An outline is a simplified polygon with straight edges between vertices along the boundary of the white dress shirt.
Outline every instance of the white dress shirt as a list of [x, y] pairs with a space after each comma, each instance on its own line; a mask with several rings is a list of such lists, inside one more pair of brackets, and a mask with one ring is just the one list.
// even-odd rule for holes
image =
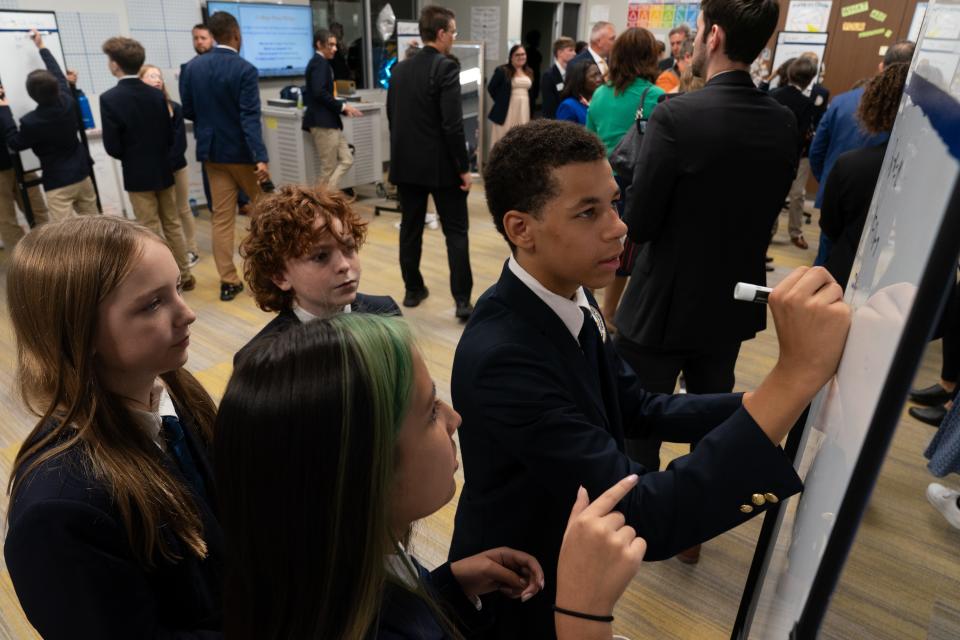
[[[293, 307], [293, 312], [303, 325], [315, 320], [321, 319], [321, 317], [317, 316], [306, 310], [294, 302]], [[351, 313], [351, 305], [349, 304], [342, 309], [342, 313]]]
[[607, 75], [609, 68], [607, 63], [605, 59], [596, 52], [588, 44], [587, 49], [588, 51], [600, 69], [601, 73], [604, 77]]
[[578, 288], [571, 300], [550, 291], [530, 274], [511, 256], [508, 261], [508, 267], [515, 276], [539, 298], [560, 318], [575, 340], [579, 341], [579, 334], [583, 326], [584, 319], [582, 307], [593, 315], [594, 311], [589, 302], [582, 286]]
[[166, 388], [158, 381], [151, 395], [151, 407], [149, 411], [136, 409], [132, 409], [131, 413], [153, 442], [161, 449], [165, 449], [161, 432], [163, 417], [170, 417], [179, 418], [171, 398]]

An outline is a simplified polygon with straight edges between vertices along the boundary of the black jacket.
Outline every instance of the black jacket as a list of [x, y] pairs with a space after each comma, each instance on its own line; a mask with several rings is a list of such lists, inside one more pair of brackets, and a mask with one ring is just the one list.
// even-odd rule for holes
[[334, 96], [334, 74], [331, 63], [323, 56], [316, 53], [308, 63], [305, 72], [306, 90], [303, 96], [303, 102], [306, 109], [303, 119], [302, 127], [306, 132], [312, 127], [318, 127], [332, 129], [342, 129], [341, 113], [342, 105]]
[[787, 86], [777, 87], [768, 94], [792, 112], [796, 118], [801, 157], [808, 156], [810, 143], [816, 126], [815, 117], [818, 111], [814, 104], [813, 98], [805, 95], [796, 86], [788, 85]]
[[840, 155], [827, 178], [819, 223], [822, 231], [833, 243], [824, 266], [843, 287], [847, 284], [880, 173], [888, 143], [850, 151]]
[[[174, 564], [158, 558], [154, 569], [145, 569], [134, 557], [116, 504], [112, 500], [108, 490], [84, 466], [76, 448], [43, 463], [25, 479], [11, 504], [4, 553], [18, 599], [31, 624], [47, 640], [89, 638], [145, 638], [169, 640], [214, 640], [222, 637], [223, 535], [215, 515], [214, 477], [206, 449], [189, 415], [177, 404], [177, 410], [190, 450], [206, 485], [209, 502], [195, 496], [201, 514], [209, 555], [202, 561], [179, 548], [184, 559]], [[167, 457], [171, 469], [179, 475], [177, 464]], [[179, 547], [177, 539], [169, 538], [175, 549]]]
[[188, 147], [187, 142], [185, 122], [182, 106], [175, 101], [171, 101], [173, 112], [172, 119], [174, 132], [173, 145], [170, 150], [169, 156], [171, 171], [175, 172], [187, 166], [187, 161], [185, 155]]
[[399, 62], [394, 67], [387, 99], [387, 115], [389, 120], [391, 147], [390, 180], [395, 184], [407, 184], [433, 188], [455, 188], [461, 184], [460, 174], [466, 173], [469, 169], [462, 113], [462, 104], [458, 64], [431, 46], [425, 46], [413, 58]]
[[[512, 80], [508, 77], [502, 65], [496, 68], [487, 86], [487, 90], [493, 100], [493, 104], [487, 116], [489, 120], [497, 124], [503, 124], [507, 115], [512, 92]], [[529, 91], [530, 97], [530, 106], [532, 111], [536, 95], [532, 86]]]
[[[32, 149], [40, 161], [42, 173], [42, 184], [46, 191], [78, 183], [90, 175], [90, 160], [86, 149], [80, 141], [76, 102], [73, 97], [73, 92], [57, 61], [47, 48], [38, 50], [47, 68], [57, 79], [60, 88], [58, 103], [39, 107], [23, 116], [18, 130], [9, 107], [0, 107], [0, 120], [7, 146], [17, 151]], [[9, 158], [5, 167], [0, 162], [0, 168], [10, 168]], [[2, 155], [7, 155], [5, 147]]]
[[[638, 485], [617, 508], [648, 544], [647, 560], [663, 559], [736, 526], [752, 517], [739, 511], [754, 493], [772, 493], [783, 499], [802, 488], [788, 458], [772, 444], [741, 405], [740, 394], [694, 396], [645, 393], [633, 371], [621, 360], [609, 340], [602, 351], [599, 372], [585, 360], [581, 346], [556, 314], [505, 266], [499, 281], [480, 298], [456, 350], [451, 379], [452, 403], [463, 419], [459, 432], [465, 481], [457, 508], [450, 559], [457, 560], [502, 544], [536, 556], [546, 575], [546, 589], [526, 603], [503, 600], [497, 604], [496, 638], [553, 638], [552, 611], [556, 586], [556, 568], [562, 536], [580, 484], [595, 497], [632, 472], [642, 476]], [[692, 454], [674, 460], [665, 472], [651, 472], [633, 461], [623, 451], [624, 436], [654, 433], [671, 442], [701, 441]]]
[[[264, 341], [275, 335], [283, 332], [291, 327], [301, 325], [300, 321], [293, 310], [286, 310], [279, 313], [245, 345], [234, 355], [234, 365], [238, 364], [242, 357]], [[351, 313], [365, 313], [388, 316], [398, 316], [402, 315], [400, 308], [391, 296], [374, 296], [357, 293], [356, 297], [351, 306]]]
[[125, 191], [158, 191], [170, 187], [174, 182], [169, 158], [174, 142], [174, 126], [165, 97], [161, 91], [144, 83], [138, 78], [126, 78], [100, 96], [103, 143], [108, 154], [121, 161], [124, 187]]
[[564, 82], [564, 78], [555, 62], [541, 77], [542, 117], [554, 119], [560, 102], [560, 95]]
[[659, 105], [649, 120], [624, 214], [630, 238], [643, 246], [614, 320], [621, 338], [645, 347], [698, 350], [747, 340], [766, 327], [766, 307], [734, 301], [732, 293], [737, 282], [764, 284], [766, 276], [764, 258], [773, 221], [779, 213], [797, 170], [799, 141], [795, 116], [771, 97], [755, 87], [747, 71], [732, 71], [713, 77], [702, 90], [676, 97]]

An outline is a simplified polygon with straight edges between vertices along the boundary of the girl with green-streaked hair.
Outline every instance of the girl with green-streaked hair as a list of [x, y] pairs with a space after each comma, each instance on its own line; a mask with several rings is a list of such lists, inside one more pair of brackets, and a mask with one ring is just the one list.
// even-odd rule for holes
[[[491, 620], [479, 597], [497, 590], [525, 602], [543, 588], [543, 572], [536, 559], [522, 551], [501, 547], [427, 571], [404, 550], [412, 523], [438, 510], [455, 496], [456, 445], [452, 439], [461, 417], [441, 400], [406, 325], [402, 320], [362, 314], [344, 314], [298, 326], [264, 341], [238, 362], [220, 405], [215, 434], [215, 462], [228, 561], [224, 603], [224, 632], [228, 639], [271, 639], [462, 638], [483, 630]], [[594, 598], [621, 593], [643, 555], [642, 541], [609, 522], [609, 511], [634, 483], [636, 477], [624, 481], [588, 507], [585, 492], [571, 515], [572, 547], [581, 551], [565, 572]], [[610, 637], [607, 626], [593, 622], [589, 632], [568, 637]], [[604, 581], [604, 588], [589, 588], [591, 571]]]

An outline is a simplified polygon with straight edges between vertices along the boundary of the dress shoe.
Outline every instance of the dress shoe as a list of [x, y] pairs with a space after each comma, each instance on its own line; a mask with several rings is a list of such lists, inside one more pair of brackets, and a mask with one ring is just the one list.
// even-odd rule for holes
[[768, 255], [766, 255], [765, 258], [765, 263], [772, 263], [774, 260], [774, 258]]
[[199, 257], [198, 254], [190, 251], [187, 252], [188, 265], [191, 269], [197, 265], [199, 261]]
[[220, 301], [232, 301], [239, 293], [243, 291], [244, 287], [242, 283], [238, 283], [236, 284], [221, 282]]
[[682, 562], [686, 564], [698, 564], [700, 556], [701, 545], [696, 545], [677, 554], [675, 557]]
[[940, 426], [947, 413], [947, 408], [943, 405], [928, 407], [910, 407], [908, 410], [909, 415], [920, 421], [936, 427]]
[[776, 269], [775, 268], [772, 264], [769, 264], [765, 265], [765, 271], [768, 272], [772, 272]]
[[805, 212], [803, 213], [805, 224], [812, 224], [812, 214]]
[[474, 309], [473, 305], [468, 301], [457, 301], [455, 315], [459, 320], [465, 321], [469, 319]]
[[181, 278], [181, 282], [180, 287], [182, 291], [191, 291], [195, 289], [196, 285], [196, 278], [192, 275], [188, 275], [187, 277]]
[[942, 514], [949, 524], [955, 528], [960, 529], [960, 507], [958, 504], [959, 493], [937, 483], [931, 483], [928, 487], [926, 493], [929, 502]]
[[793, 237], [791, 239], [791, 243], [801, 249], [805, 250], [809, 249], [809, 245], [802, 235], [801, 236]]
[[429, 293], [428, 289], [424, 287], [422, 290], [407, 290], [402, 303], [406, 307], [415, 307], [428, 297]]
[[914, 403], [925, 406], [933, 406], [940, 405], [953, 399], [956, 394], [956, 388], [953, 392], [948, 391], [938, 383], [922, 389], [912, 389], [909, 393], [909, 399]]

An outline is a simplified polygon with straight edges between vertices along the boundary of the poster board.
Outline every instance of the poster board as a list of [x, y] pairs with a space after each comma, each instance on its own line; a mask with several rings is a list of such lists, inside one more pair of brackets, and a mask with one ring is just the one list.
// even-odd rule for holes
[[791, 0], [788, 8], [785, 26], [785, 31], [791, 32], [808, 32], [823, 33], [827, 31], [832, 5], [832, 0]]
[[775, 73], [784, 62], [808, 52], [816, 53], [819, 61], [823, 63], [828, 37], [827, 33], [782, 31], [778, 33], [771, 71]]
[[[948, 41], [956, 48], [960, 43], [960, 0], [931, 2], [877, 183], [845, 296], [853, 311], [851, 329], [837, 375], [817, 396], [798, 435], [795, 465], [805, 485], [802, 497], [788, 501], [766, 517], [751, 572], [741, 609], [743, 626], [733, 630], [736, 638], [780, 639], [816, 637], [893, 437], [911, 382], [955, 275], [960, 244], [960, 101], [956, 75], [945, 78], [936, 66], [922, 64], [926, 48], [941, 52]], [[936, 43], [927, 39], [928, 32], [937, 34]]]
[[[64, 72], [66, 68], [61, 41], [55, 12], [0, 10], [0, 82], [3, 86], [15, 120], [18, 124], [23, 116], [36, 108], [37, 104], [30, 98], [26, 91], [26, 80], [29, 73], [35, 70], [46, 68], [35, 45], [28, 34], [34, 27], [41, 33], [45, 47], [51, 52]], [[32, 151], [26, 150], [19, 153], [24, 172], [39, 170], [40, 164], [38, 159]]]
[[398, 61], [404, 60], [409, 47], [414, 46], [421, 47], [422, 44], [419, 32], [419, 25], [418, 21], [414, 21], [398, 20], [396, 25], [397, 41], [397, 51]]

